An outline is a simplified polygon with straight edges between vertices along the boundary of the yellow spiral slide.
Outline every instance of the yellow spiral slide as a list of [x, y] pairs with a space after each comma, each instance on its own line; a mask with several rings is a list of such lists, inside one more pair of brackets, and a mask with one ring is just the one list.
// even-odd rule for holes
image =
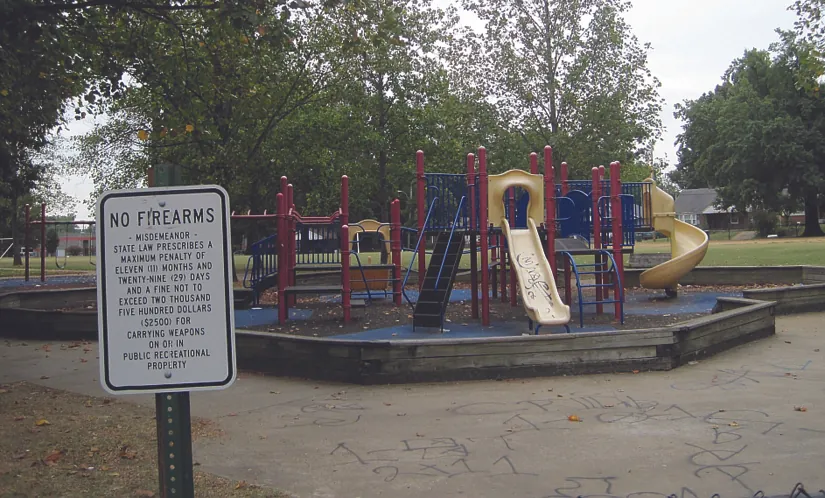
[[663, 264], [658, 265], [643, 272], [640, 277], [641, 286], [645, 288], [675, 290], [680, 279], [700, 263], [705, 256], [708, 248], [709, 242], [708, 236], [702, 229], [676, 219], [675, 214], [675, 205], [673, 197], [656, 186], [651, 178], [644, 181], [653, 183], [650, 195], [650, 200], [651, 212], [654, 230], [670, 238], [671, 242], [671, 259]]

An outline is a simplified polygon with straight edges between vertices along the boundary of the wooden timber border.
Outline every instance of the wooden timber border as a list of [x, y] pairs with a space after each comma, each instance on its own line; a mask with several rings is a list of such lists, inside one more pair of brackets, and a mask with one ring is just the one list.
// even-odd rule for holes
[[[575, 374], [667, 370], [776, 333], [775, 315], [822, 310], [825, 303], [825, 267], [798, 266], [794, 267], [735, 269], [724, 278], [729, 285], [734, 277], [740, 284], [748, 273], [761, 283], [798, 283], [785, 287], [744, 291], [742, 298], [719, 298], [712, 314], [662, 328], [532, 336], [450, 339], [363, 341], [307, 337], [241, 330], [236, 331], [238, 368], [274, 375], [366, 384], [496, 379]], [[65, 340], [97, 340], [97, 316], [95, 310], [63, 311], [68, 308], [76, 308], [96, 298], [95, 288], [19, 290], [0, 295], [0, 336], [24, 339]], [[698, 275], [711, 274], [701, 270]]]

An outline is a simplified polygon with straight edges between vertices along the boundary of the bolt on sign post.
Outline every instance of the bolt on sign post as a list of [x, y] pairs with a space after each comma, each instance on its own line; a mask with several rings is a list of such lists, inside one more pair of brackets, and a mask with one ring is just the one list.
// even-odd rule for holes
[[157, 422], [160, 489], [162, 497], [194, 497], [189, 391], [222, 389], [231, 385], [236, 377], [236, 368], [228, 193], [219, 186], [181, 186], [105, 192], [98, 200], [96, 225], [99, 260], [97, 268], [101, 382], [104, 389], [113, 394], [155, 393]]

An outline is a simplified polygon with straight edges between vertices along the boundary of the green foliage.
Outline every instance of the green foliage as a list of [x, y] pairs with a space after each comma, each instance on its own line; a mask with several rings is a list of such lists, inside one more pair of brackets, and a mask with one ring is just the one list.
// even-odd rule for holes
[[765, 237], [771, 234], [776, 233], [776, 229], [778, 225], [778, 216], [776, 212], [760, 209], [753, 212], [751, 216], [752, 216], [753, 223], [758, 232], [761, 237]]
[[45, 245], [46, 243], [46, 248], [49, 254], [55, 254], [60, 242], [60, 238], [55, 228], [49, 228], [46, 234], [46, 238]]
[[[781, 42], [772, 46], [770, 51], [750, 50], [734, 62], [714, 91], [677, 107], [676, 116], [686, 121], [683, 132], [678, 138], [678, 172], [674, 176], [683, 187], [713, 186], [718, 191], [721, 207], [735, 206], [739, 212], [754, 208], [778, 212], [787, 209], [800, 200], [804, 201], [806, 212], [806, 235], [818, 235], [822, 233], [817, 222], [818, 196], [825, 184], [825, 162], [821, 159], [825, 146], [825, 101], [820, 94], [817, 77], [821, 72], [821, 64], [809, 43], [799, 41], [792, 33], [781, 33]], [[777, 195], [785, 190], [788, 196]]]
[[639, 42], [622, 16], [631, 5], [623, 0], [596, 0], [584, 2], [573, 0], [463, 0], [463, 6], [486, 24], [483, 34], [466, 32], [452, 54], [458, 73], [457, 80], [494, 100], [505, 122], [522, 141], [522, 147], [513, 147], [520, 157], [547, 144], [554, 146], [557, 159], [571, 164], [572, 177], [587, 178], [591, 167], [618, 160], [628, 167], [647, 154], [649, 147], [661, 134], [660, 114], [662, 101], [658, 94], [659, 82], [647, 68], [648, 45]]

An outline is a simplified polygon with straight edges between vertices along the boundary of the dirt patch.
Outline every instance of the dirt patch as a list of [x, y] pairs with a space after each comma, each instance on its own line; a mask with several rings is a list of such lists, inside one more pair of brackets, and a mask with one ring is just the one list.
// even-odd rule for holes
[[[157, 451], [154, 409], [104, 398], [89, 397], [21, 382], [9, 385], [0, 385], [0, 496], [20, 498], [54, 496], [67, 497], [158, 497]], [[197, 497], [280, 498], [288, 496], [269, 490], [195, 471], [195, 492]], [[208, 420], [192, 418], [193, 439], [221, 437], [220, 428]]]

